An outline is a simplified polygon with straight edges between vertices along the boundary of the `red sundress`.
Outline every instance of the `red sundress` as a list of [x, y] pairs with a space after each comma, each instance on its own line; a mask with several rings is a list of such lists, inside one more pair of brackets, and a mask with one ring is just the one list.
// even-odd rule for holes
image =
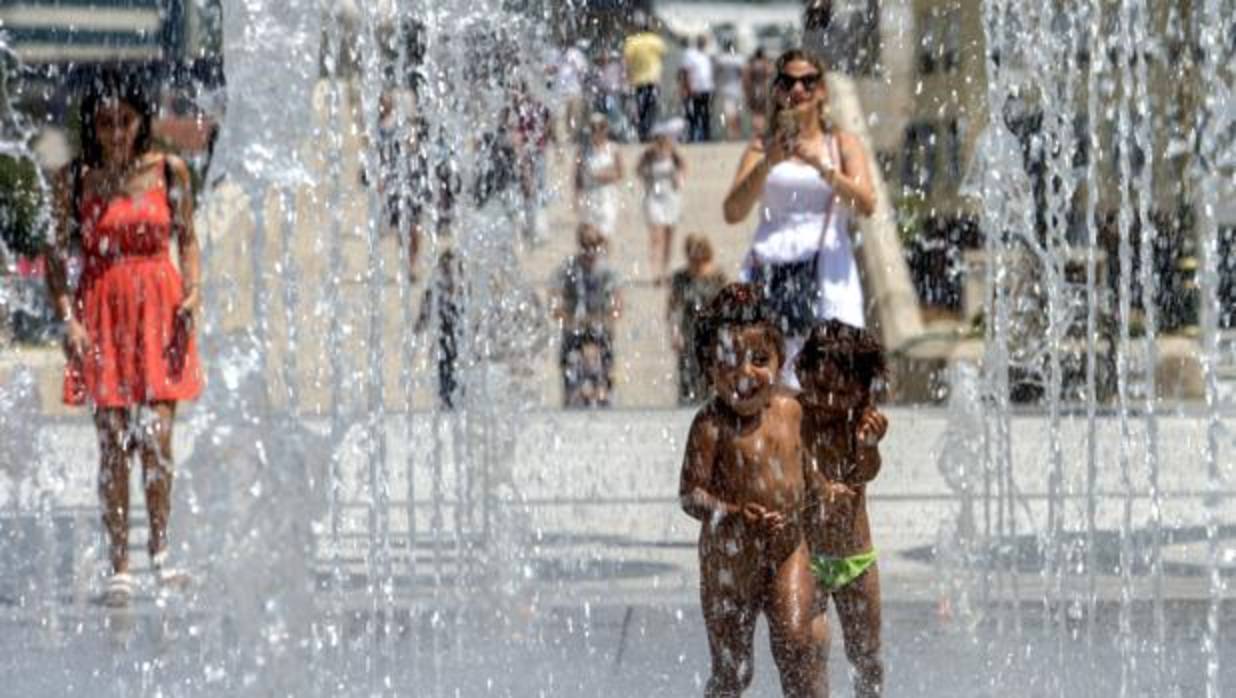
[[66, 365], [63, 399], [72, 406], [87, 403], [100, 408], [118, 408], [154, 402], [194, 399], [200, 394], [203, 380], [192, 329], [177, 327], [176, 309], [182, 298], [182, 280], [168, 253], [172, 229], [172, 212], [165, 182], [133, 197], [121, 193], [108, 200], [98, 196], [83, 196], [78, 211], [83, 251], [83, 270], [75, 301], [75, 311], [89, 337], [90, 346], [81, 360], [70, 360]]

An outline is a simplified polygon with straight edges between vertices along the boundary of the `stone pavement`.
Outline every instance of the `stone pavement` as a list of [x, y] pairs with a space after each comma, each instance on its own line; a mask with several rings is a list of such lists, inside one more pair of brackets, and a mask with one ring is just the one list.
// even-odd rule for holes
[[[366, 440], [367, 417], [349, 418], [333, 443], [322, 419], [290, 426], [277, 420], [252, 424], [211, 422], [204, 414], [186, 414], [177, 438], [178, 464], [174, 534], [188, 563], [209, 567], [225, 555], [228, 536], [293, 536], [273, 523], [297, 519], [312, 527], [310, 565], [326, 576], [344, 571], [363, 581], [382, 537], [369, 532], [389, 530], [403, 591], [414, 598], [458, 574], [459, 551], [509, 548], [529, 590], [548, 604], [691, 602], [696, 596], [695, 523], [681, 512], [675, 499], [683, 442], [693, 413], [685, 410], [550, 411], [500, 416], [495, 424], [479, 413], [470, 416], [415, 414], [409, 426], [402, 415], [388, 415], [384, 451]], [[950, 594], [955, 580], [942, 577], [936, 553], [957, 556], [957, 521], [964, 500], [940, 472], [958, 442], [945, 439], [949, 414], [938, 408], [892, 408], [881, 476], [870, 489], [871, 513], [886, 595], [893, 600], [926, 601]], [[1047, 515], [1058, 510], [1065, 533], [1059, 540], [1074, 565], [1084, 561], [1086, 544], [1085, 419], [1073, 414], [1061, 422], [1062, 495], [1053, 502], [1048, 496], [1050, 424], [1042, 415], [1014, 415], [1010, 459], [1016, 497], [997, 497], [998, 471], [972, 481], [976, 549], [984, 530], [1019, 552], [1013, 558], [992, 551], [993, 594], [1034, 600], [1059, 582], [1072, 594], [1088, 577], [1074, 570], [1054, 579], [1039, 544], [1052, 548]], [[1168, 594], [1175, 599], [1207, 596], [1207, 502], [1214, 503], [1223, 572], [1236, 571], [1236, 503], [1226, 482], [1217, 497], [1209, 497], [1201, 451], [1207, 426], [1199, 414], [1166, 415], [1159, 420], [1162, 551]], [[55, 511], [65, 529], [59, 546], [71, 549], [97, 537], [94, 437], [85, 420], [53, 419], [31, 437], [40, 450], [27, 471], [0, 472], [0, 516], [38, 540], [38, 511]], [[1130, 481], [1121, 482], [1120, 420], [1108, 414], [1097, 423], [1096, 554], [1098, 592], [1105, 598], [1119, 598], [1120, 531], [1126, 516], [1138, 559], [1156, 549], [1149, 538], [1152, 511], [1141, 421], [1133, 419], [1127, 440]], [[65, 584], [79, 590], [94, 584], [98, 560], [77, 561]], [[1230, 432], [1223, 431], [1216, 459], [1225, 473], [1234, 457]], [[1134, 573], [1134, 593], [1148, 595], [1154, 580], [1141, 562]], [[417, 546], [407, 555], [409, 512], [414, 516]], [[140, 547], [145, 531], [136, 519], [132, 546]], [[9, 552], [20, 558], [31, 550], [20, 545]], [[329, 515], [329, 501], [337, 501], [338, 517]], [[330, 453], [339, 460], [331, 476]]]
[[[483, 410], [462, 418], [416, 413], [409, 439], [403, 415], [388, 415], [385, 453], [366, 440], [364, 415], [349, 416], [337, 441], [322, 418], [300, 424], [189, 412], [182, 421], [173, 533], [178, 557], [197, 577], [188, 595], [157, 595], [144, 586], [129, 611], [108, 611], [94, 603], [102, 566], [94, 491], [94, 437], [83, 419], [45, 418], [25, 440], [34, 456], [0, 475], [0, 669], [7, 678], [0, 695], [621, 695], [680, 696], [700, 693], [709, 666], [697, 593], [694, 523], [680, 512], [675, 498], [682, 443], [693, 413], [685, 410], [545, 411], [486, 420]], [[1123, 438], [1117, 415], [1099, 417], [1095, 616], [1086, 615], [1086, 574], [1073, 566], [1085, 558], [1084, 418], [1068, 414], [1059, 426], [1065, 478], [1062, 503], [1068, 564], [1059, 578], [1047, 573], [1036, 543], [1052, 544], [1046, 530], [1050, 423], [1041, 415], [1012, 416], [1016, 533], [1006, 529], [988, 567], [958, 568], [948, 534], [963, 501], [941, 476], [938, 461], [960, 457], [945, 438], [949, 414], [938, 408], [891, 408], [883, 472], [871, 489], [871, 511], [881, 568], [889, 691], [899, 695], [1114, 695], [1126, 679], [1136, 695], [1199, 695], [1212, 658], [1225, 685], [1232, 680], [1236, 646], [1227, 632], [1211, 650], [1201, 644], [1210, 603], [1206, 537], [1207, 505], [1213, 505], [1221, 576], [1229, 576], [1236, 553], [1232, 491], [1208, 497], [1200, 450], [1206, 423], [1197, 412], [1165, 415], [1160, 428], [1165, 616], [1163, 644], [1152, 634], [1154, 578], [1146, 568], [1150, 509], [1139, 415]], [[758, 632], [754, 696], [778, 695], [763, 624]], [[1121, 553], [1119, 532], [1126, 515], [1133, 522], [1130, 553], [1135, 562], [1128, 604], [1114, 566]], [[997, 513], [1008, 499], [976, 500], [977, 529], [1013, 525]], [[832, 689], [845, 696], [848, 683], [839, 632], [832, 634]], [[486, 510], [482, 489], [494, 500], [490, 529], [473, 526], [467, 505]], [[366, 574], [387, 543], [394, 559], [391, 579]], [[1232, 463], [1230, 417], [1221, 424], [1218, 463]], [[410, 570], [404, 551], [410, 510], [418, 533]], [[339, 456], [336, 485], [321, 482], [331, 452]], [[1129, 446], [1130, 483], [1120, 481], [1121, 440]], [[383, 515], [393, 534], [388, 541], [368, 533]], [[1236, 618], [1236, 607], [1219, 606], [1221, 628]], [[339, 500], [337, 548], [328, 502]], [[132, 546], [143, 545], [142, 517], [136, 516]], [[1136, 634], [1123, 636], [1124, 608]], [[144, 555], [134, 550], [139, 576], [144, 579]], [[386, 465], [373, 468], [372, 453], [383, 453]], [[473, 568], [458, 577], [460, 558]]]

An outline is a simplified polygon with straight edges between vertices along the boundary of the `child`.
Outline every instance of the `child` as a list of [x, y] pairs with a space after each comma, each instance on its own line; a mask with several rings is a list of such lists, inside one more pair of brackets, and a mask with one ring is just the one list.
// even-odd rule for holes
[[708, 393], [706, 378], [697, 360], [695, 348], [698, 321], [710, 302], [726, 283], [725, 274], [715, 266], [712, 246], [707, 237], [697, 233], [687, 235], [685, 248], [687, 265], [672, 275], [667, 310], [672, 347], [677, 357], [678, 405], [692, 405], [702, 403]]
[[827, 646], [824, 615], [831, 595], [840, 618], [847, 656], [856, 670], [856, 697], [880, 696], [884, 669], [879, 655], [881, 610], [878, 572], [866, 508], [865, 486], [878, 475], [881, 464], [878, 444], [887, 431], [888, 419], [874, 407], [873, 392], [887, 371], [881, 344], [869, 332], [829, 319], [811, 331], [795, 366], [802, 389], [803, 440], [808, 460], [813, 498], [824, 509], [808, 519], [806, 534], [812, 555], [811, 565], [823, 595], [817, 626], [817, 640]]
[[749, 284], [732, 284], [723, 288], [708, 308], [700, 326], [696, 351], [716, 397], [698, 411], [689, 433], [680, 482], [680, 500], [685, 512], [702, 523], [699, 539], [701, 597], [712, 661], [706, 696], [740, 696], [753, 678], [753, 635], [758, 614], [767, 615], [773, 652], [786, 696], [824, 695], [822, 655], [811, 631], [814, 588], [801, 518], [807, 497], [800, 430], [802, 411], [792, 393], [776, 384], [784, 353], [780, 333], [760, 302], [758, 291]]
[[613, 382], [613, 340], [616, 324], [623, 310], [619, 276], [606, 261], [607, 240], [596, 227], [582, 222], [577, 229], [578, 252], [567, 259], [553, 277], [550, 305], [551, 313], [562, 327], [559, 362], [562, 372], [565, 407], [610, 407]]

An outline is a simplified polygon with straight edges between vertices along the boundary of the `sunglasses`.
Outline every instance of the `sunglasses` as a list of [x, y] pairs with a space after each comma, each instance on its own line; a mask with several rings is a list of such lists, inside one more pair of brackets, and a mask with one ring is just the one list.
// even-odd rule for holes
[[791, 91], [796, 84], [801, 84], [806, 91], [811, 91], [815, 89], [821, 80], [821, 74], [817, 72], [799, 76], [795, 76], [784, 73], [779, 73], [774, 80], [774, 85], [778, 88], [784, 91]]

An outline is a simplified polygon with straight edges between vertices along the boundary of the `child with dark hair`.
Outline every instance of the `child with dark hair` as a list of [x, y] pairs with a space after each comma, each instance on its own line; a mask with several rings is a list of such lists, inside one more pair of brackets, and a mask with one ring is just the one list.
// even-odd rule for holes
[[801, 388], [800, 400], [803, 406], [802, 437], [806, 451], [814, 511], [805, 528], [812, 556], [811, 567], [822, 592], [816, 624], [817, 641], [827, 648], [826, 610], [828, 597], [833, 599], [841, 622], [846, 653], [856, 671], [855, 696], [863, 697], [881, 695], [884, 668], [880, 657], [881, 604], [878, 572], [866, 506], [866, 485], [878, 475], [881, 461], [878, 445], [888, 429], [888, 419], [874, 405], [874, 395], [887, 374], [883, 348], [870, 332], [830, 319], [812, 329], [795, 365]]
[[784, 356], [780, 331], [761, 302], [758, 290], [748, 284], [730, 284], [720, 291], [701, 320], [696, 346], [700, 363], [716, 396], [696, 414], [688, 438], [678, 494], [685, 513], [700, 521], [699, 550], [702, 605], [712, 660], [706, 696], [740, 696], [753, 679], [753, 636], [757, 618], [762, 612], [768, 620], [772, 650], [785, 696], [824, 695], [822, 656], [811, 632], [814, 589], [801, 515], [806, 505], [806, 479], [800, 429], [802, 412], [793, 394], [776, 382]]

